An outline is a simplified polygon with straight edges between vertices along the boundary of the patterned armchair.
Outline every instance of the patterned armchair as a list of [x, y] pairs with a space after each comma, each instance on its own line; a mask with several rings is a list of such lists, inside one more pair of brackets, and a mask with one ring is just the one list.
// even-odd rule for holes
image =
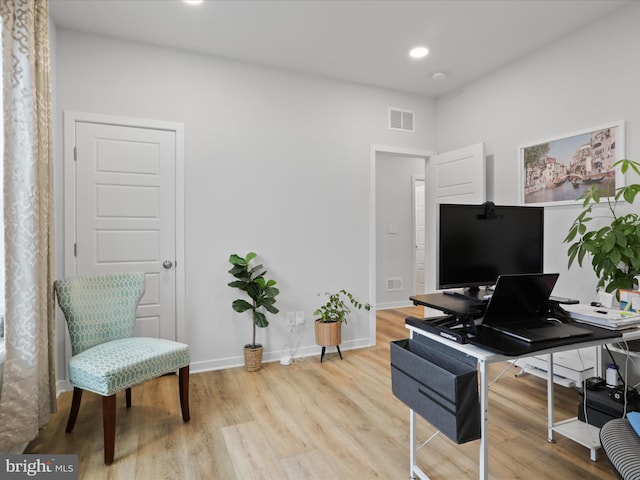
[[59, 305], [65, 316], [71, 341], [72, 357], [69, 363], [69, 376], [74, 389], [71, 409], [66, 429], [67, 434], [72, 431], [78, 415], [83, 389], [102, 395], [103, 401], [104, 458], [108, 466], [114, 459], [116, 416], [116, 393], [125, 389], [127, 409], [131, 406], [131, 387], [164, 374], [179, 371], [179, 391], [183, 422], [190, 419], [188, 394], [189, 384], [189, 350], [187, 345], [173, 341], [155, 338], [132, 337], [136, 310], [145, 288], [144, 273], [118, 273], [91, 277], [68, 278], [54, 282], [54, 288]]

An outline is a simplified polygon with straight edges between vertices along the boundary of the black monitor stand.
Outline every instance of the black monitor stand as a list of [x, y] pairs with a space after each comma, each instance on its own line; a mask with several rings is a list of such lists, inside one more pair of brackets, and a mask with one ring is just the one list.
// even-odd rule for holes
[[486, 288], [483, 288], [482, 291], [483, 293], [481, 295], [481, 291], [480, 287], [475, 286], [473, 287], [467, 287], [462, 289], [462, 294], [467, 297], [476, 300], [482, 301], [486, 291]]
[[484, 302], [488, 300], [487, 296], [491, 294], [491, 290], [487, 287], [466, 287], [462, 289], [446, 290], [442, 292], [444, 295], [455, 296], [469, 300], [474, 301], [480, 302]]
[[406, 323], [416, 326], [459, 343], [468, 343], [469, 337], [477, 334], [475, 322], [483, 313], [484, 301], [464, 295], [461, 291], [449, 291], [449, 293], [439, 293], [413, 296], [409, 297], [415, 305], [425, 306], [439, 310], [448, 315], [436, 317], [420, 319], [412, 317], [406, 318]]

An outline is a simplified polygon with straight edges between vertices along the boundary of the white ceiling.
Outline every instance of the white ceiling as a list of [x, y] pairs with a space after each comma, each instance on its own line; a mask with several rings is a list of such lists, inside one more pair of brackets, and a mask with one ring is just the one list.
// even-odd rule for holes
[[[385, 1], [381, 0], [285, 1], [263, 0], [228, 1], [208, 0], [200, 6], [189, 6], [178, 0], [50, 0], [50, 11], [56, 26], [164, 46], [427, 96], [438, 97], [581, 29], [596, 26], [600, 19], [636, 0], [471, 0]], [[431, 53], [423, 60], [411, 60], [407, 50], [416, 45], [426, 45]], [[437, 72], [447, 73], [446, 80], [433, 80], [432, 75]]]

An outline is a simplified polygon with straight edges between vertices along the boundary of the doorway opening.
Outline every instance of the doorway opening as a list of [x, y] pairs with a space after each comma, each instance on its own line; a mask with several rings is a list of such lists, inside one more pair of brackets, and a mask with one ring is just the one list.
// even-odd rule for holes
[[[393, 147], [371, 146], [371, 163], [372, 177], [371, 192], [370, 268], [370, 297], [376, 310], [406, 307], [411, 305], [409, 298], [414, 292], [417, 282], [416, 276], [415, 221], [415, 193], [414, 183], [416, 179], [422, 179], [424, 184], [427, 161], [434, 152]], [[376, 331], [375, 312], [371, 317], [371, 345], [375, 345]], [[422, 196], [426, 195], [426, 188], [422, 188]], [[426, 200], [422, 200], [423, 209]]]
[[[411, 270], [415, 268], [413, 235], [409, 237], [404, 246], [400, 246], [401, 242], [393, 249], [378, 248], [379, 244], [387, 242], [390, 236], [398, 235], [402, 231], [400, 221], [396, 222], [393, 218], [381, 218], [387, 203], [393, 203], [394, 198], [390, 195], [384, 196], [384, 191], [387, 187], [385, 175], [396, 175], [410, 159], [420, 159], [421, 165], [420, 169], [424, 179], [424, 216], [425, 220], [424, 241], [424, 292], [435, 290], [436, 241], [434, 228], [428, 229], [429, 225], [435, 225], [437, 221], [436, 204], [444, 203], [482, 204], [486, 199], [486, 181], [484, 144], [480, 143], [437, 154], [434, 152], [393, 147], [371, 146], [370, 251], [370, 293], [371, 303], [378, 309], [395, 307], [390, 298], [388, 302], [384, 302], [379, 285], [391, 285], [393, 289], [399, 285], [410, 285], [410, 290], [401, 290], [399, 306], [410, 304], [409, 297], [414, 294], [412, 290], [417, 283], [410, 280], [404, 283], [385, 271], [383, 261], [386, 254], [392, 257], [399, 252], [406, 252]], [[414, 187], [406, 180], [406, 188], [409, 193], [409, 199], [405, 202], [407, 212], [412, 212]], [[376, 334], [375, 313], [370, 316], [371, 334], [370, 338], [371, 346], [375, 345]], [[390, 169], [384, 172], [386, 158], [392, 163]], [[410, 279], [415, 275], [412, 271], [404, 275]], [[406, 222], [411, 225], [415, 222], [411, 219]], [[420, 177], [420, 171], [416, 171], [415, 176]]]

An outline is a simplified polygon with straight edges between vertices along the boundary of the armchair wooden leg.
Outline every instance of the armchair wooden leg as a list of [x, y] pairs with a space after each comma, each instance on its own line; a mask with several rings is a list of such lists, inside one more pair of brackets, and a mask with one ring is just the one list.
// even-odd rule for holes
[[82, 395], [83, 390], [79, 388], [75, 387], [74, 388], [71, 407], [67, 425], [66, 428], [66, 433], [71, 433], [75, 425], [79, 411]]
[[115, 436], [116, 422], [116, 394], [109, 396], [103, 396], [103, 420], [104, 442], [104, 463], [108, 465], [112, 464], [114, 459]]
[[131, 388], [127, 388], [126, 391], [126, 408], [130, 408], [132, 403], [131, 400]]
[[188, 365], [179, 369], [179, 392], [183, 421], [187, 423], [190, 419], [189, 402], [189, 365]]

